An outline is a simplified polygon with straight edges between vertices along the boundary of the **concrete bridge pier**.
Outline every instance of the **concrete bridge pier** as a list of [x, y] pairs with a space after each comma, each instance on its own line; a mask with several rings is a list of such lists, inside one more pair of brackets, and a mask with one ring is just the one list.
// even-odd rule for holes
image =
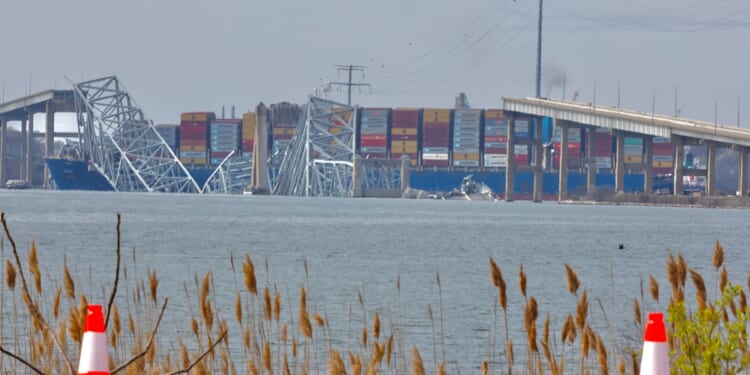
[[567, 189], [568, 183], [568, 143], [569, 127], [567, 123], [553, 118], [554, 128], [560, 127], [561, 131], [560, 161], [559, 172], [559, 191], [558, 200], [563, 201], [567, 199], [568, 193]]
[[673, 186], [673, 195], [682, 195], [683, 189], [683, 178], [684, 148], [684, 138], [680, 136], [672, 136], [671, 141], [674, 147], [673, 174], [674, 181]]
[[514, 150], [515, 142], [515, 125], [516, 115], [512, 114], [508, 123], [507, 157], [506, 166], [505, 200], [505, 201], [510, 202], [514, 200], [513, 197], [515, 174]]
[[710, 197], [716, 194], [715, 184], [715, 180], [716, 150], [716, 142], [707, 142], [706, 149], [707, 147], [707, 164], [706, 191], [706, 195]]
[[34, 123], [34, 112], [30, 111], [28, 114], [28, 132], [26, 133], [25, 144], [25, 154], [24, 156], [25, 164], [23, 168], [25, 167], [25, 178], [28, 184], [33, 186], [33, 160], [32, 153], [33, 155]]
[[[363, 197], [363, 192], [362, 169], [361, 158], [359, 154], [355, 154], [353, 158], [352, 185], [352, 197], [357, 198]], [[401, 193], [403, 194], [403, 189], [401, 189]]]
[[624, 141], [625, 135], [623, 131], [615, 131], [616, 139], [616, 155], [615, 178], [615, 192], [618, 193], [624, 192], [624, 178], [625, 170], [624, 161], [625, 157], [624, 152]]
[[[52, 103], [48, 102], [46, 105], [45, 112], [46, 121], [45, 126], [45, 158], [53, 157], [54, 152], [54, 136], [55, 122], [54, 118], [55, 112]], [[49, 176], [49, 171], [46, 162], [44, 164], [44, 179], [43, 184], [44, 188], [48, 188]]]
[[21, 122], [21, 140], [19, 160], [19, 180], [26, 180], [26, 161], [28, 153], [28, 145], [26, 141], [27, 137], [27, 120], [23, 119]]
[[738, 151], [739, 155], [738, 191], [740, 196], [743, 197], [748, 195], [747, 186], [747, 169], [748, 149], [745, 147], [740, 147]]
[[533, 200], [535, 202], [542, 202], [543, 182], [542, 157], [543, 152], [542, 141], [542, 125], [541, 118], [536, 118], [535, 124], [534, 155], [534, 175]]
[[653, 190], [653, 179], [654, 175], [653, 170], [653, 136], [648, 135], [644, 135], [644, 177], [644, 193], [651, 193]]
[[586, 128], [587, 142], [587, 193], [590, 197], [596, 189], [596, 171], [597, 173], [596, 164], [596, 128], [592, 127], [590, 128]]

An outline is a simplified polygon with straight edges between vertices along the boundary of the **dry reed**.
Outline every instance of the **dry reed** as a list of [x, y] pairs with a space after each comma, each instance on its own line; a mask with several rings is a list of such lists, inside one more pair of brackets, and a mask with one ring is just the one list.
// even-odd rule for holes
[[248, 292], [253, 294], [257, 294], [257, 286], [254, 265], [249, 255], [246, 255], [245, 259], [243, 263], [243, 268], [244, 280], [245, 286]]
[[705, 284], [701, 275], [697, 272], [691, 269], [689, 271], [692, 280], [696, 288], [696, 301], [698, 305], [699, 310], [705, 310], [707, 307], [707, 294]]
[[578, 290], [580, 286], [580, 282], [577, 274], [572, 267], [565, 263], [564, 265], [566, 273], [567, 279], [567, 286], [569, 293], [573, 294], [577, 294], [577, 290]]
[[657, 280], [656, 279], [653, 275], [649, 275], [649, 289], [651, 296], [652, 299], [657, 302], [659, 301], [659, 285]]
[[521, 293], [524, 298], [527, 298], [526, 288], [527, 286], [527, 278], [526, 273], [525, 273], [523, 268], [523, 264], [521, 263], [519, 267], [519, 286]]
[[328, 361], [329, 372], [328, 370], [329, 375], [346, 375], [346, 371], [344, 363], [339, 352], [335, 350], [331, 350], [329, 353], [329, 363]]
[[712, 263], [715, 270], [718, 270], [722, 265], [724, 261], [724, 255], [725, 255], [723, 247], [717, 239], [714, 246], [714, 249], [712, 259]]
[[419, 351], [416, 346], [413, 346], [412, 354], [411, 367], [411, 375], [425, 375], [425, 371], [422, 359]]

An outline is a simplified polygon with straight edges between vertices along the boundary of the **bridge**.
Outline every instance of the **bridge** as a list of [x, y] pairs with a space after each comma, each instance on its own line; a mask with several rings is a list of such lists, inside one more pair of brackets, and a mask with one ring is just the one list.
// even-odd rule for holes
[[[503, 97], [503, 109], [510, 114], [508, 148], [508, 169], [506, 181], [506, 194], [513, 191], [513, 174], [518, 168], [513, 162], [512, 151], [516, 140], [514, 136], [515, 119], [526, 117], [548, 117], [553, 119], [554, 126], [561, 129], [559, 200], [567, 199], [567, 189], [569, 128], [582, 128], [588, 133], [584, 165], [587, 170], [587, 192], [592, 193], [595, 188], [596, 171], [595, 150], [596, 128], [607, 128], [616, 139], [615, 168], [615, 191], [623, 192], [625, 168], [624, 141], [626, 136], [641, 136], [644, 141], [644, 160], [636, 166], [644, 172], [644, 191], [652, 191], [653, 175], [653, 137], [669, 138], [673, 148], [674, 195], [683, 192], [683, 176], [706, 175], [706, 195], [716, 195], [716, 149], [722, 147], [737, 151], [739, 160], [738, 191], [747, 195], [747, 160], [750, 147], [750, 130], [718, 124], [610, 107], [598, 106], [586, 103], [537, 98], [513, 98]], [[707, 151], [706, 171], [683, 168], [685, 145], [704, 145]], [[532, 141], [535, 158], [532, 168], [535, 176], [533, 197], [535, 201], [541, 200], [542, 162], [543, 146], [538, 138]], [[541, 122], [537, 121], [536, 134], [541, 134]]]
[[[34, 137], [45, 137], [45, 157], [51, 156], [54, 152], [54, 137], [78, 137], [78, 133], [62, 132], [56, 132], [54, 116], [56, 112], [76, 112], [73, 90], [47, 90], [0, 104], [0, 186], [5, 186], [6, 180], [6, 143], [8, 122], [17, 121], [21, 123], [21, 132], [23, 140], [20, 155], [19, 178], [31, 182], [32, 161], [30, 155], [31, 146]], [[46, 117], [45, 133], [34, 134], [34, 115], [38, 113], [45, 113]], [[45, 176], [47, 174], [45, 165]], [[41, 184], [46, 184], [44, 180]]]

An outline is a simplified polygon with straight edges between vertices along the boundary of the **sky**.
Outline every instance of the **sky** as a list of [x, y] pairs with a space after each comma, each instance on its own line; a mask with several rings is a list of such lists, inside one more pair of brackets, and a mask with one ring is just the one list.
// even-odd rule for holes
[[[365, 66], [364, 73], [354, 72], [354, 82], [372, 85], [353, 92], [353, 103], [365, 107], [453, 107], [455, 96], [464, 91], [472, 108], [501, 108], [501, 97], [535, 96], [538, 0], [378, 0], [255, 1], [241, 0], [137, 0], [119, 1], [85, 0], [8, 0], [0, 3], [0, 29], [3, 51], [0, 55], [0, 99], [8, 100], [50, 88], [67, 89], [72, 83], [116, 74], [147, 116], [157, 123], [178, 123], [181, 111], [213, 111], [220, 115], [224, 105], [228, 117], [234, 104], [238, 116], [261, 102], [267, 104], [285, 101], [302, 104], [314, 93], [346, 103], [346, 89], [331, 85], [326, 93], [326, 82], [345, 82], [348, 76], [334, 66], [351, 64]], [[544, 0], [541, 96], [597, 103], [626, 108], [666, 115], [674, 115], [676, 99], [679, 116], [724, 124], [750, 126], [750, 46], [750, 3], [746, 0]], [[73, 122], [72, 115], [57, 123]]]

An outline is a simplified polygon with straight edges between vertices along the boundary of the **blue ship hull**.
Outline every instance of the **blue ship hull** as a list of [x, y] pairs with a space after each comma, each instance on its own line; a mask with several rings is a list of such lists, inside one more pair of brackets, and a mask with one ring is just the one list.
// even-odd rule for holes
[[[46, 159], [50, 174], [58, 190], [78, 190], [101, 191], [113, 191], [113, 189], [106, 179], [97, 171], [93, 168], [89, 169], [88, 163], [80, 160], [52, 159]], [[199, 186], [203, 185], [214, 170], [205, 168], [187, 169]]]

